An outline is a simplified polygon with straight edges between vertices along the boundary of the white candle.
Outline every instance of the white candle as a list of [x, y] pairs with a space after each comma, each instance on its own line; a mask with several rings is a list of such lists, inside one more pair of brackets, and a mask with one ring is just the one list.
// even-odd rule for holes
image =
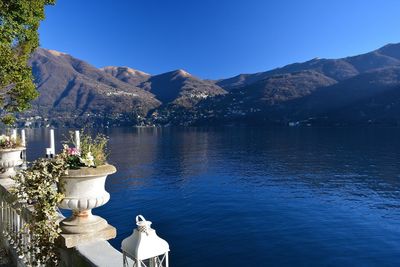
[[49, 154], [55, 155], [55, 144], [54, 133], [54, 129], [51, 129], [50, 132], [50, 145], [51, 153]]
[[50, 148], [46, 148], [46, 157], [49, 158], [50, 158], [52, 153], [52, 149]]
[[79, 131], [75, 131], [75, 144], [77, 149], [79, 150], [80, 148], [80, 133]]
[[25, 131], [23, 128], [21, 131], [21, 140], [22, 146], [26, 146], [26, 142]]
[[17, 131], [18, 130], [14, 129], [13, 128], [11, 138], [14, 140], [18, 139], [17, 138]]

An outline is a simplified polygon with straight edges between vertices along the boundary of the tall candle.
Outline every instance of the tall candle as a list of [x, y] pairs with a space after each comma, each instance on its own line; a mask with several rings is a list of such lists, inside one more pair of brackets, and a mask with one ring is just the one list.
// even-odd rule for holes
[[17, 131], [18, 130], [14, 129], [13, 128], [11, 138], [15, 140], [17, 139]]
[[80, 149], [80, 133], [79, 131], [75, 131], [75, 145], [78, 150]]
[[50, 132], [50, 144], [51, 154], [54, 155], [55, 155], [55, 142], [54, 133], [54, 129], [51, 129]]
[[52, 149], [50, 148], [46, 148], [46, 158], [50, 158], [52, 153]]
[[23, 128], [21, 131], [21, 140], [22, 146], [26, 146], [26, 140], [25, 131]]

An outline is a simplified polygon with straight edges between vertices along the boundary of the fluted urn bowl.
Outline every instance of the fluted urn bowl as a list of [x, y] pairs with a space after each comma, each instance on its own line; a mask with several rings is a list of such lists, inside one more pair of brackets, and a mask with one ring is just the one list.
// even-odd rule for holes
[[22, 153], [22, 151], [26, 149], [25, 147], [16, 147], [18, 148], [8, 149], [0, 149], [0, 179], [10, 178], [14, 176], [16, 173], [14, 168], [23, 164]]
[[105, 204], [109, 201], [110, 197], [109, 193], [105, 189], [105, 183], [107, 176], [116, 172], [116, 168], [112, 165], [105, 165], [97, 166], [96, 168], [84, 167], [75, 170], [72, 169], [68, 170], [68, 174], [61, 177], [59, 188], [60, 192], [64, 194], [64, 198], [59, 204], [59, 208], [72, 210], [72, 216], [61, 221], [60, 226], [63, 233], [70, 233], [74, 234], [89, 233], [99, 231], [109, 226], [106, 220], [98, 216], [93, 215], [91, 210]]

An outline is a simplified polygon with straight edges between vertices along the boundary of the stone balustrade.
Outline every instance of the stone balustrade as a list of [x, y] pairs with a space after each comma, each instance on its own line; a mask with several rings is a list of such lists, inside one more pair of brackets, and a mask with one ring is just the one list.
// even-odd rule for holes
[[[13, 240], [16, 240], [16, 234], [22, 229], [24, 229], [24, 224], [31, 219], [31, 210], [22, 206], [18, 207], [19, 203], [13, 205], [15, 198], [10, 192], [10, 189], [13, 185], [13, 180], [9, 179], [0, 179], [0, 236], [0, 241], [7, 250], [15, 266], [25, 266], [22, 260], [17, 256], [16, 247]], [[60, 249], [61, 259], [61, 266], [123, 266], [123, 257], [122, 253], [115, 249], [106, 241], [94, 237], [90, 240], [85, 240], [84, 244], [69, 248], [64, 247]], [[23, 245], [29, 243], [29, 232], [27, 236], [23, 241], [22, 239]], [[24, 255], [24, 257], [29, 257], [29, 255]], [[120, 264], [117, 263], [120, 258]]]
[[[104, 219], [91, 213], [92, 209], [103, 205], [108, 202], [110, 195], [105, 189], [105, 182], [108, 175], [116, 172], [116, 167], [106, 164], [94, 168], [83, 167], [77, 170], [69, 169], [67, 173], [61, 176], [59, 189], [65, 197], [59, 204], [59, 208], [72, 210], [72, 215], [67, 219], [59, 212], [59, 223], [61, 232], [57, 240], [61, 259], [60, 266], [155, 266], [168, 266], [168, 257], [169, 247], [168, 243], [157, 236], [154, 229], [150, 227], [151, 222], [145, 221], [143, 216], [137, 216], [138, 229], [134, 230], [133, 234], [122, 243], [125, 244], [124, 255], [109, 244], [107, 240], [115, 238], [117, 230]], [[36, 262], [34, 253], [27, 252], [33, 235], [26, 226], [33, 218], [33, 206], [22, 205], [23, 203], [16, 201], [16, 196], [10, 192], [16, 183], [11, 179], [16, 173], [15, 168], [24, 164], [24, 158], [25, 146], [14, 149], [2, 149], [0, 157], [1, 162], [0, 183], [0, 248], [5, 248], [15, 266], [26, 266], [26, 262]], [[137, 231], [141, 231], [142, 224], [149, 224], [145, 231], [146, 237], [139, 236]], [[54, 131], [51, 130], [51, 152], [49, 156], [54, 154]], [[79, 143], [79, 131], [76, 135], [77, 148]], [[142, 218], [142, 221], [138, 221], [138, 217]]]

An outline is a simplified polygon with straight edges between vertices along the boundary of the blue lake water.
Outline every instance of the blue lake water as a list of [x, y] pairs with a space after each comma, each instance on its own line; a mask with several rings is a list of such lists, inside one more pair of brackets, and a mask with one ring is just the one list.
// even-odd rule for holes
[[[119, 250], [122, 240], [133, 232], [135, 215], [142, 214], [151, 221], [158, 234], [169, 242], [171, 249], [170, 263], [172, 267], [269, 266], [400, 266], [400, 129], [310, 128], [282, 128], [276, 129], [254, 128], [184, 129], [115, 128], [106, 131], [110, 138], [110, 161], [119, 171], [107, 179], [106, 189], [111, 193], [111, 200], [104, 206], [92, 211], [103, 217], [118, 230], [117, 238], [109, 242]], [[28, 130], [28, 160], [42, 155], [48, 138], [48, 129]], [[56, 135], [59, 141], [65, 130], [57, 130]]]

